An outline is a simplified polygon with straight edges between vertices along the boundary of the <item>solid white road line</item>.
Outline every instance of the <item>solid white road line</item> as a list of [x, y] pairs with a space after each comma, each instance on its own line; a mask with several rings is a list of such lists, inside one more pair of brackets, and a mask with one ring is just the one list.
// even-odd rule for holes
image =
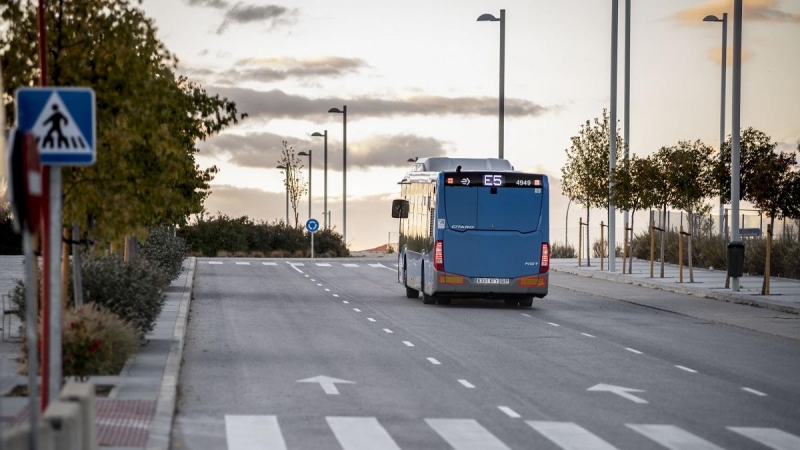
[[535, 430], [562, 448], [572, 450], [616, 450], [616, 448], [604, 440], [576, 424], [571, 422], [559, 422], [537, 421], [530, 420], [525, 422]]
[[581, 333], [581, 335], [592, 338], [595, 338], [595, 336], [587, 333]]
[[767, 396], [767, 394], [760, 391], [746, 387], [742, 387], [741, 389], [747, 392], [763, 397]]
[[221, 265], [224, 263], [220, 261], [209, 261], [208, 264], [211, 265]]
[[775, 450], [793, 450], [800, 449], [800, 437], [798, 437], [778, 429], [774, 428], [733, 427], [726, 427], [730, 430], [751, 439]]
[[476, 387], [465, 379], [463, 379], [456, 380], [465, 387], [468, 388], [473, 389]]
[[393, 331], [391, 329], [385, 328], [382, 330], [388, 334], [393, 334]]
[[641, 351], [635, 350], [636, 349], [626, 347], [625, 349], [630, 352], [640, 355], [643, 354]]
[[368, 318], [367, 320], [371, 322], [375, 322], [377, 321], [373, 318]]
[[547, 323], [555, 327], [560, 327], [560, 325], [552, 322], [549, 322]]
[[414, 344], [409, 341], [403, 341], [404, 344], [409, 347], [414, 347]]
[[429, 357], [426, 359], [432, 363], [432, 364], [437, 365], [441, 365], [441, 364], [437, 359], [430, 357]]
[[498, 406], [498, 409], [507, 415], [511, 418], [521, 418], [521, 415], [514, 411], [514, 410], [507, 406]]
[[690, 373], [696, 373], [699, 371], [680, 365], [676, 365], [675, 367], [679, 369], [683, 370]]
[[361, 312], [361, 310], [357, 308], [353, 308], [354, 311], [357, 312]]
[[303, 271], [298, 268], [294, 265], [290, 264], [290, 268], [291, 267], [298, 272], [302, 274], [304, 273]]
[[331, 267], [331, 264], [327, 263], [317, 263], [315, 264], [319, 267]]
[[267, 266], [276, 266], [279, 265], [275, 262], [262, 262], [262, 265]]
[[250, 262], [244, 262], [238, 261], [237, 260], [236, 265], [250, 265]]
[[326, 417], [328, 424], [343, 450], [400, 450], [400, 448], [385, 429], [380, 424], [376, 418], [372, 417], [337, 417]]
[[511, 450], [506, 445], [487, 430], [474, 419], [425, 419], [429, 426], [435, 430], [454, 450], [480, 449], [483, 450]]
[[671, 450], [722, 450], [721, 448], [674, 425], [625, 424], [632, 429], [665, 447]]
[[351, 268], [355, 267], [358, 267], [358, 264], [348, 263], [344, 263], [346, 264], [341, 264], [345, 267], [349, 267]]
[[234, 415], [225, 415], [226, 434], [228, 450], [245, 450], [272, 449], [285, 450], [286, 446], [276, 416], [256, 416]]
[[528, 317], [532, 317], [532, 316], [526, 313], [522, 313], [523, 316]]

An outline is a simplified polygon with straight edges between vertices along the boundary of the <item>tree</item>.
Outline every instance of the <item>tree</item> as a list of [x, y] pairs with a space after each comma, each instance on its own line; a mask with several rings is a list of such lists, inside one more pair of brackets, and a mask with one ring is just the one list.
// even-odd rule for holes
[[[565, 150], [567, 157], [567, 163], [562, 168], [562, 193], [571, 200], [586, 207], [587, 211], [587, 223], [590, 207], [608, 209], [609, 197], [610, 120], [604, 108], [601, 119], [595, 118], [593, 122], [588, 120], [582, 125], [578, 135], [571, 137], [571, 147]], [[617, 128], [616, 131], [617, 149], [624, 148], [622, 139]], [[587, 226], [587, 256], [589, 243], [589, 232]], [[621, 151], [616, 154], [619, 163]], [[613, 245], [608, 246], [613, 249]]]
[[284, 183], [288, 193], [289, 199], [293, 212], [295, 228], [299, 228], [299, 218], [298, 207], [301, 197], [307, 193], [307, 183], [302, 180], [301, 170], [303, 166], [300, 159], [296, 155], [293, 147], [289, 146], [287, 141], [282, 141], [283, 147], [279, 164], [284, 167], [281, 172], [284, 174]]
[[[662, 213], [661, 224], [663, 228], [666, 223], [666, 208], [670, 203], [672, 196], [667, 178], [663, 175], [669, 170], [670, 160], [670, 147], [662, 147], [656, 153], [652, 155], [653, 162], [659, 175], [651, 180], [651, 193], [654, 206], [658, 206]], [[661, 231], [660, 246], [660, 277], [664, 278], [664, 268], [665, 260], [664, 256], [665, 250], [664, 243], [665, 235], [664, 231]]]
[[[752, 198], [751, 194], [754, 184], [759, 162], [769, 157], [777, 146], [768, 135], [756, 129], [750, 127], [741, 131], [740, 140], [740, 200]], [[727, 204], [730, 203], [731, 193], [731, 136], [728, 137], [721, 149], [721, 158], [716, 164], [713, 174], [715, 182]]]
[[[110, 241], [159, 223], [185, 224], [189, 215], [201, 211], [203, 202], [208, 195], [216, 168], [201, 169], [195, 162], [196, 142], [218, 132], [239, 120], [235, 104], [225, 99], [208, 95], [202, 87], [173, 73], [176, 60], [157, 38], [153, 22], [138, 8], [136, 0], [61, 0], [48, 3], [46, 14], [48, 33], [48, 85], [92, 87], [96, 92], [97, 126], [97, 163], [89, 167], [62, 169], [65, 222], [94, 223], [93, 235]], [[8, 26], [0, 35], [7, 98], [11, 98], [18, 87], [38, 84], [39, 67], [35, 1], [7, 0], [0, 16]], [[13, 102], [7, 105], [8, 124], [13, 121]]]
[[[621, 209], [631, 211], [631, 219], [630, 228], [634, 228], [635, 211], [643, 209], [647, 209], [657, 205], [658, 200], [655, 194], [658, 186], [654, 184], [662, 175], [652, 157], [643, 158], [633, 155], [630, 160], [628, 167], [621, 165], [616, 167], [614, 175], [615, 183], [614, 198], [615, 204]], [[632, 257], [629, 261], [629, 273], [632, 273]]]

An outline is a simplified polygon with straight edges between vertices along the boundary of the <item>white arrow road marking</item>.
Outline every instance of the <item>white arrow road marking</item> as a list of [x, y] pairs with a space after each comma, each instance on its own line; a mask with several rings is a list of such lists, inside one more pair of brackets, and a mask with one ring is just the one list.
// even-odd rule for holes
[[327, 395], [339, 395], [339, 392], [335, 385], [336, 383], [343, 384], [355, 384], [355, 382], [334, 378], [322, 375], [302, 380], [297, 380], [297, 382], [304, 383], [318, 383], [322, 388]]
[[616, 450], [616, 448], [604, 440], [576, 424], [571, 422], [559, 422], [537, 421], [530, 420], [525, 422], [531, 427], [562, 448], [572, 450]]
[[644, 424], [640, 425], [632, 424], [626, 424], [626, 426], [671, 450], [722, 450], [722, 448], [715, 445], [676, 426], [670, 425], [650, 425]]
[[645, 404], [649, 403], [649, 402], [630, 393], [635, 392], [640, 393], [645, 391], [637, 389], [623, 387], [605, 384], [599, 384], [587, 389], [587, 391], [598, 392], [610, 392], [620, 396], [636, 403], [641, 404]]
[[227, 444], [229, 450], [247, 450], [270, 449], [285, 450], [286, 446], [276, 416], [260, 416], [226, 415], [225, 420]]
[[385, 429], [381, 426], [377, 419], [373, 417], [325, 417], [328, 424], [342, 448], [345, 450], [400, 450], [400, 448]]
[[800, 438], [791, 434], [775, 428], [762, 428], [740, 427], [726, 427], [730, 430], [760, 443], [775, 450], [791, 450], [800, 448]]
[[485, 428], [473, 419], [425, 419], [429, 426], [435, 430], [453, 449], [458, 450], [478, 449], [485, 450], [511, 450], [506, 445]]

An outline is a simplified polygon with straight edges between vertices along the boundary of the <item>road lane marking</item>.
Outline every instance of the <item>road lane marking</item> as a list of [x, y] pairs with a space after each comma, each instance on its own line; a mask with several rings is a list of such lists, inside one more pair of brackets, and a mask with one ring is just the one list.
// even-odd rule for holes
[[291, 267], [298, 272], [302, 274], [304, 273], [303, 271], [298, 268], [294, 265], [290, 264], [290, 268]]
[[297, 380], [298, 383], [312, 383], [319, 384], [321, 388], [322, 388], [326, 395], [340, 395], [337, 386], [336, 388], [336, 383], [345, 384], [355, 384], [355, 382], [350, 381], [331, 377], [323, 375], [301, 380]]
[[325, 418], [339, 443], [344, 450], [402, 450], [375, 417], [343, 417], [329, 416]]
[[511, 418], [521, 418], [521, 415], [514, 411], [514, 410], [507, 406], [498, 406], [498, 409], [507, 415]]
[[311, 282], [316, 282], [316, 280], [314, 279], [310, 279]]
[[581, 333], [581, 335], [592, 338], [595, 338], [595, 336], [587, 333]]
[[680, 365], [676, 365], [675, 367], [690, 373], [696, 373], [699, 371]]
[[225, 421], [227, 445], [229, 450], [244, 450], [273, 449], [284, 450], [287, 448], [280, 429], [276, 416], [256, 416], [234, 415], [225, 415]]
[[428, 357], [427, 360], [433, 364], [436, 365], [441, 365], [441, 363], [436, 359], [432, 357]]
[[457, 381], [465, 387], [468, 388], [473, 389], [476, 387], [468, 381], [464, 379], [458, 379]]
[[335, 297], [337, 298], [340, 296], [337, 294], [332, 294], [334, 298]]
[[626, 424], [626, 426], [665, 447], [672, 450], [723, 450], [714, 444], [673, 425]]
[[[345, 304], [349, 304], [349, 301], [343, 300], [344, 305]], [[337, 296], [335, 293], [334, 296]]]
[[321, 287], [323, 285], [321, 283], [317, 283], [317, 286]]
[[236, 265], [250, 265], [250, 262], [244, 262], [238, 261], [237, 260]]
[[327, 263], [317, 263], [315, 264], [319, 267], [331, 267], [331, 264]]
[[409, 341], [403, 341], [403, 345], [404, 344], [409, 347], [414, 347], [414, 344]]
[[211, 265], [221, 265], [224, 263], [220, 261], [209, 261], [208, 264]]
[[311, 277], [307, 274], [304, 276], [307, 278]]
[[523, 316], [528, 317], [532, 317], [532, 316], [526, 313], [522, 313]]
[[560, 325], [552, 322], [549, 322], [547, 323], [555, 327], [560, 327]]
[[388, 334], [393, 334], [393, 331], [391, 329], [385, 328], [382, 330]]
[[345, 266], [343, 267], [348, 267], [352, 268], [354, 267], [358, 267], [358, 264], [346, 263], [341, 265]]
[[763, 397], [767, 396], [767, 394], [747, 387], [742, 387], [741, 389], [747, 392]]
[[279, 265], [275, 262], [263, 262], [261, 263], [265, 266], [276, 266]]
[[626, 347], [625, 349], [630, 352], [640, 355], [643, 354], [641, 351], [635, 350], [636, 349]]
[[357, 312], [361, 312], [361, 310], [357, 308], [353, 308], [354, 311]]
[[330, 289], [326, 288], [325, 289], [324, 288], [325, 292], [330, 292]]
[[565, 449], [576, 450], [616, 450], [616, 448], [601, 438], [576, 424], [571, 422], [553, 422], [529, 420], [525, 422], [532, 428], [560, 447]]
[[429, 426], [435, 430], [454, 450], [480, 449], [483, 450], [511, 450], [501, 441], [474, 419], [425, 419]]
[[800, 448], [800, 438], [791, 434], [775, 428], [736, 427], [727, 427], [729, 430], [751, 439], [775, 450], [795, 450]]
[[384, 268], [391, 271], [396, 272], [396, 270], [379, 263], [375, 264], [369, 264], [370, 267], [377, 268]]
[[287, 263], [293, 266], [303, 267], [306, 265], [303, 263], [297, 263], [289, 262]]
[[367, 320], [371, 322], [375, 322], [377, 321], [373, 318], [368, 318]]

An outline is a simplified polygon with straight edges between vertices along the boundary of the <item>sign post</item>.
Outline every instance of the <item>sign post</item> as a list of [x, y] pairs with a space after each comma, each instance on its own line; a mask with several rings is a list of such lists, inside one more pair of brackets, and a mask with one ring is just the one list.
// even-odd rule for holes
[[315, 232], [319, 230], [319, 222], [315, 219], [311, 218], [307, 220], [305, 225], [311, 236], [311, 247], [310, 254], [312, 260], [314, 257], [314, 236]]

